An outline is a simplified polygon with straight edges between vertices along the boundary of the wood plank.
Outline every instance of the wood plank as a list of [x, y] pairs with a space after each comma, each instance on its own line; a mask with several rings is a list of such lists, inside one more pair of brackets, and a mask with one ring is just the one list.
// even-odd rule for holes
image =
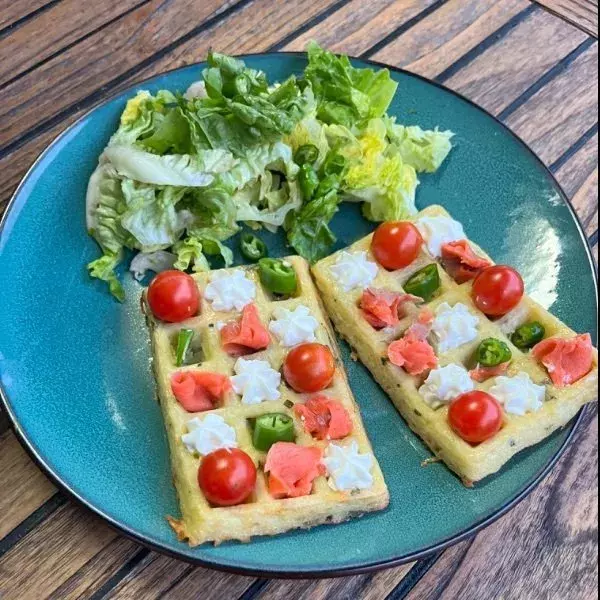
[[569, 21], [594, 36], [598, 37], [598, 0], [533, 0], [543, 6], [554, 14]]
[[[79, 0], [64, 0], [49, 9], [44, 11], [0, 39], [0, 54], [3, 58], [0, 64], [0, 86], [53, 55], [74, 42], [140, 4], [143, 0], [105, 0], [100, 3], [83, 3]], [[18, 52], [13, 51], [18, 47]]]
[[559, 158], [561, 154], [597, 122], [598, 44], [596, 44], [577, 59], [568, 70], [548, 84], [529, 101], [509, 117], [506, 122], [509, 127], [529, 143], [533, 150], [549, 165]]
[[9, 599], [16, 598], [44, 598], [51, 594], [100, 551], [116, 538], [117, 534], [100, 519], [89, 512], [69, 502], [61, 507], [39, 526], [26, 536], [0, 559], [0, 597]]
[[139, 545], [124, 537], [117, 537], [111, 541], [72, 575], [66, 579], [48, 596], [48, 600], [75, 600], [90, 597], [105, 585], [123, 566], [128, 564], [142, 551]]
[[523, 22], [472, 62], [444, 82], [448, 86], [473, 99], [487, 110], [495, 114], [499, 113], [510, 104], [511, 100], [517, 97], [559, 61], [570, 53], [586, 40], [587, 36], [569, 24], [543, 11], [539, 10], [534, 12]]
[[501, 28], [514, 17], [530, 6], [528, 0], [452, 0], [396, 40], [373, 55], [372, 59], [404, 68], [430, 78], [436, 77], [459, 59]]
[[598, 163], [598, 133], [596, 132], [589, 140], [586, 144], [575, 153], [561, 166], [555, 171], [555, 175], [567, 195], [572, 198], [583, 185], [585, 181], [597, 167]]
[[314, 18], [336, 4], [336, 0], [323, 0], [317, 3], [312, 0], [298, 0], [281, 4], [277, 11], [273, 11], [273, 0], [256, 0], [224, 19], [208, 30], [184, 43], [151, 65], [136, 74], [136, 79], [146, 78], [158, 73], [188, 64], [205, 60], [209, 49], [214, 48], [222, 52], [236, 54], [252, 53], [265, 51], [296, 30], [304, 23]]
[[352, 576], [336, 579], [302, 580], [271, 580], [261, 591], [257, 598], [263, 600], [286, 600], [290, 598], [300, 598], [314, 600], [345, 600], [358, 597], [362, 600], [379, 600], [386, 597], [408, 574], [413, 565], [409, 564], [371, 574]]
[[92, 91], [122, 75], [192, 31], [204, 21], [222, 12], [234, 4], [237, 0], [151, 0], [115, 23], [112, 27], [94, 34], [80, 43], [47, 62], [39, 68], [0, 90], [0, 144], [4, 145], [16, 139], [23, 132], [59, 113], [61, 109], [75, 104]]
[[238, 576], [194, 566], [156, 553], [151, 551], [116, 587], [106, 593], [105, 599], [134, 600], [141, 598], [145, 600], [163, 599], [184, 600], [190, 599], [215, 600], [240, 597], [244, 592], [256, 579], [250, 577]]
[[48, 0], [20, 0], [16, 2], [13, 0], [0, 0], [0, 30], [11, 25], [43, 7], [50, 2]]
[[56, 493], [56, 489], [34, 464], [18, 442], [14, 434], [10, 431], [0, 436], [0, 482], [2, 482], [0, 497], [0, 540]]
[[598, 583], [597, 554], [598, 489], [596, 479], [598, 464], [598, 423], [597, 406], [588, 408], [584, 424], [562, 458], [542, 484], [526, 499], [503, 518], [479, 534], [472, 543], [448, 550], [442, 557], [444, 571], [434, 567], [408, 596], [406, 600], [472, 598], [480, 600], [495, 600], [499, 598], [559, 598], [563, 600], [577, 600], [596, 596]]
[[314, 40], [336, 52], [344, 52], [354, 56], [359, 56], [388, 35], [430, 7], [440, 3], [436, 0], [405, 0], [401, 2], [393, 0], [376, 0], [368, 2], [361, 0], [352, 0], [343, 8], [311, 29], [285, 45], [283, 49], [290, 51], [300, 51], [305, 49], [309, 41]]

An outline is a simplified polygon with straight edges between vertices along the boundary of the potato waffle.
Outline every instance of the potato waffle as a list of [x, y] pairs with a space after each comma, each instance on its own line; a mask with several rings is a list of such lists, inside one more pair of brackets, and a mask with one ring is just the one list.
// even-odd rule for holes
[[[178, 494], [182, 518], [169, 520], [181, 540], [187, 539], [192, 546], [209, 541], [217, 543], [227, 540], [249, 541], [252, 536], [277, 534], [296, 528], [306, 528], [325, 523], [338, 523], [356, 515], [385, 508], [388, 503], [388, 491], [377, 461], [373, 456], [373, 484], [371, 488], [347, 493], [332, 490], [325, 475], [315, 479], [312, 494], [296, 498], [274, 499], [267, 490], [267, 479], [263, 470], [266, 454], [255, 449], [252, 442], [251, 420], [268, 413], [285, 413], [293, 419], [297, 445], [326, 447], [328, 441], [318, 441], [304, 431], [303, 424], [291, 408], [291, 403], [304, 402], [310, 395], [295, 393], [282, 381], [279, 400], [250, 405], [243, 404], [238, 396], [231, 391], [220, 407], [199, 413], [187, 413], [172, 394], [170, 376], [178, 370], [194, 370], [233, 375], [236, 358], [230, 356], [222, 349], [219, 330], [222, 323], [240, 317], [236, 312], [216, 312], [202, 294], [216, 271], [193, 275], [202, 296], [200, 315], [182, 323], [168, 324], [156, 320], [147, 306], [145, 296], [143, 305], [151, 332], [154, 371], [169, 442], [174, 483]], [[220, 415], [236, 432], [238, 447], [247, 453], [258, 467], [256, 489], [245, 503], [229, 507], [213, 507], [203, 495], [197, 480], [200, 457], [188, 451], [180, 438], [188, 431], [187, 424], [194, 417], [204, 418], [208, 414]], [[360, 453], [373, 453], [355, 400], [349, 386], [332, 329], [315, 289], [307, 263], [297, 256], [285, 259], [296, 269], [298, 289], [294, 297], [279, 300], [262, 287], [255, 267], [240, 267], [256, 285], [256, 297], [254, 301], [264, 325], [268, 325], [275, 307], [293, 309], [301, 303], [309, 309], [320, 325], [315, 333], [317, 341], [330, 347], [336, 359], [337, 366], [333, 382], [323, 393], [341, 402], [347, 410], [353, 423], [351, 436], [335, 442], [343, 446], [356, 440]], [[174, 344], [181, 328], [194, 329], [195, 335], [191, 353], [196, 364], [180, 367], [175, 366]], [[266, 349], [243, 358], [268, 361], [273, 369], [280, 370], [289, 349], [284, 347], [273, 335]]]
[[[417, 271], [434, 262], [438, 263], [442, 286], [432, 301], [419, 307], [411, 306], [406, 317], [393, 329], [375, 330], [365, 319], [359, 306], [362, 288], [345, 293], [331, 275], [330, 268], [337, 260], [339, 253], [322, 260], [313, 267], [313, 274], [327, 310], [338, 331], [356, 351], [359, 357], [387, 393], [408, 424], [427, 444], [436, 456], [443, 460], [468, 485], [496, 472], [518, 452], [541, 441], [557, 429], [567, 424], [583, 405], [596, 400], [598, 378], [597, 351], [594, 351], [594, 367], [588, 375], [573, 385], [561, 388], [553, 385], [545, 369], [530, 354], [515, 347], [508, 337], [519, 325], [532, 320], [539, 320], [546, 327], [546, 337], [571, 338], [577, 334], [526, 295], [519, 305], [505, 317], [494, 322], [476, 308], [471, 297], [472, 282], [457, 284], [444, 269], [440, 261], [433, 258], [424, 245], [418, 258], [406, 268], [388, 272], [380, 266], [376, 278], [370, 287], [404, 293], [403, 284]], [[477, 339], [448, 352], [437, 353], [440, 367], [454, 362], [469, 369], [474, 368], [474, 353], [482, 340], [491, 337], [504, 341], [512, 350], [513, 358], [506, 375], [513, 376], [522, 371], [528, 373], [533, 382], [546, 388], [545, 402], [540, 410], [521, 416], [504, 412], [503, 428], [494, 437], [478, 445], [467, 443], [452, 430], [448, 422], [448, 405], [433, 410], [417, 391], [425, 378], [411, 376], [405, 370], [390, 363], [386, 353], [389, 344], [403, 335], [424, 306], [434, 310], [443, 302], [466, 305], [470, 313], [479, 319]], [[372, 234], [360, 240], [346, 250], [350, 252], [365, 251], [371, 261], [376, 262], [370, 250]], [[431, 206], [413, 217], [413, 222], [424, 216], [450, 216], [441, 206]], [[475, 389], [487, 391], [494, 385], [495, 377], [475, 385]], [[469, 242], [476, 253], [492, 261], [476, 244]]]

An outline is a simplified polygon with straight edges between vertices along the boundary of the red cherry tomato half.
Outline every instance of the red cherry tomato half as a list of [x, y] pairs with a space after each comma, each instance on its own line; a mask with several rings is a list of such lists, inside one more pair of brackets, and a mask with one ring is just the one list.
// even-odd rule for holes
[[423, 239], [419, 231], [416, 226], [409, 222], [387, 222], [380, 225], [374, 233], [371, 245], [371, 249], [377, 261], [385, 268], [389, 270], [395, 270], [404, 268], [413, 262], [417, 257], [423, 244]]
[[480, 391], [472, 391], [457, 397], [450, 405], [448, 415], [449, 422], [453, 430], [465, 441], [476, 444], [483, 442], [491, 438], [501, 429], [503, 420], [502, 408], [496, 399], [488, 393]]
[[519, 273], [511, 267], [498, 265], [486, 268], [478, 275], [473, 284], [472, 293], [475, 304], [485, 314], [491, 316], [503, 316], [509, 312], [518, 305], [524, 294], [524, 283]]
[[155, 277], [150, 284], [147, 294], [148, 303], [154, 315], [160, 320], [174, 323], [183, 321], [194, 316], [198, 313], [200, 304], [200, 294], [194, 279], [189, 275], [180, 271], [173, 270], [162, 272]]
[[217, 506], [230, 506], [239, 504], [246, 500], [255, 488], [257, 474], [256, 467], [248, 454], [236, 448], [229, 449], [223, 448], [210, 453], [203, 458], [198, 471], [198, 481], [200, 488], [208, 501]]
[[321, 391], [330, 385], [335, 372], [335, 362], [332, 352], [327, 346], [316, 343], [306, 343], [293, 348], [286, 357], [283, 369], [284, 376], [288, 384], [296, 391], [300, 393], [311, 393]]

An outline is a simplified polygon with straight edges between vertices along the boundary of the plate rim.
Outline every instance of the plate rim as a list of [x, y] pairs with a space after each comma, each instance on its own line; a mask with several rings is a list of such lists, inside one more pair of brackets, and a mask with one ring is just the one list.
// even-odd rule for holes
[[[8, 415], [9, 424], [21, 446], [60, 492], [100, 517], [113, 529], [146, 548], [191, 564], [229, 573], [264, 578], [287, 578], [292, 579], [309, 578], [340, 577], [375, 572], [431, 557], [454, 545], [472, 537], [505, 515], [533, 492], [552, 470], [571, 442], [590, 408], [587, 404], [569, 425], [570, 431], [560, 447], [552, 457], [516, 495], [491, 514], [459, 532], [416, 552], [402, 554], [393, 558], [369, 562], [346, 567], [315, 569], [260, 569], [237, 566], [184, 554], [162, 543], [153, 541], [143, 534], [121, 523], [87, 500], [60, 477], [40, 454], [19, 423], [11, 407], [8, 397], [0, 381], [0, 404]], [[384, 68], [401, 75], [412, 77], [435, 87], [456, 97], [493, 120], [529, 154], [550, 179], [571, 215], [583, 243], [595, 285], [596, 313], [598, 309], [598, 276], [589, 241], [575, 208], [553, 173], [532, 148], [495, 115], [462, 94], [426, 77], [399, 67], [368, 59], [348, 55], [349, 58], [380, 69]], [[96, 110], [154, 79], [193, 67], [201, 68], [207, 61], [199, 61], [164, 71], [141, 80], [109, 96], [89, 109], [56, 136], [39, 154], [23, 176], [8, 202], [5, 211], [0, 220], [0, 243], [7, 222], [15, 209], [24, 206], [28, 199], [25, 195], [18, 204], [19, 195], [34, 171], [61, 140], [75, 129]], [[232, 55], [241, 59], [257, 57], [293, 57], [307, 59], [307, 53], [299, 51], [242, 53]]]

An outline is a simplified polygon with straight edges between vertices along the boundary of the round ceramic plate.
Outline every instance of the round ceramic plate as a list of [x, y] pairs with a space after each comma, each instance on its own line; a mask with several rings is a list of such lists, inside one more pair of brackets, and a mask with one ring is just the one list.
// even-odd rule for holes
[[[133, 88], [90, 112], [65, 132], [41, 156], [18, 189], [0, 231], [0, 371], [4, 402], [20, 438], [47, 473], [63, 488], [128, 535], [152, 547], [190, 561], [231, 571], [268, 575], [329, 576], [385, 567], [414, 559], [455, 542], [491, 522], [525, 496], [546, 473], [562, 451], [573, 430], [571, 426], [515, 458], [501, 473], [468, 490], [442, 464], [420, 465], [431, 454], [405, 424], [363, 365], [350, 360], [347, 346], [343, 348], [348, 374], [391, 494], [389, 509], [336, 526], [325, 526], [254, 541], [193, 548], [177, 541], [164, 516], [178, 513], [177, 499], [171, 481], [167, 444], [150, 368], [148, 336], [139, 307], [140, 286], [125, 275], [127, 299], [123, 306], [112, 300], [103, 284], [88, 279], [85, 266], [99, 251], [85, 231], [84, 202], [87, 182]], [[570, 206], [553, 178], [531, 151], [491, 116], [456, 94], [408, 73], [392, 71], [400, 86], [390, 112], [402, 123], [454, 130], [456, 146], [446, 164], [436, 175], [424, 177], [418, 193], [418, 208], [439, 202], [464, 224], [468, 235], [498, 260], [518, 267], [531, 294], [577, 331], [596, 331], [595, 275], [585, 238]], [[307, 61], [302, 54], [272, 54], [247, 57], [248, 65], [266, 71], [273, 82], [302, 71]], [[332, 224], [341, 248], [369, 232], [373, 226], [362, 219], [356, 206], [344, 206]], [[200, 76], [201, 64], [180, 69], [148, 80], [135, 88], [183, 90]], [[272, 256], [286, 254], [283, 238], [268, 236]]]

